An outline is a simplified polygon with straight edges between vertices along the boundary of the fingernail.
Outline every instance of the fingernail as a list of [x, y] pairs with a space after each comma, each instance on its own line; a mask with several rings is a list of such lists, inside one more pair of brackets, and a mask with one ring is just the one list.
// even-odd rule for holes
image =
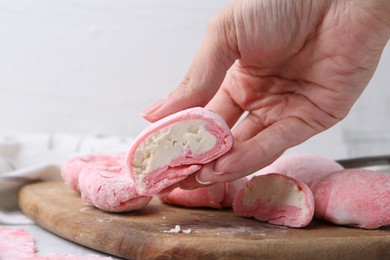
[[212, 174], [217, 175], [221, 175], [225, 173], [222, 171], [216, 171], [215, 168], [216, 163], [215, 163], [211, 165], [210, 170]]
[[199, 171], [195, 176], [196, 181], [200, 184], [205, 185], [210, 185], [215, 183], [212, 181], [206, 181], [200, 180], [199, 174], [201, 173]]
[[163, 99], [159, 101], [149, 107], [143, 111], [141, 113], [142, 116], [146, 116], [154, 112], [158, 109], [165, 103], [166, 99]]

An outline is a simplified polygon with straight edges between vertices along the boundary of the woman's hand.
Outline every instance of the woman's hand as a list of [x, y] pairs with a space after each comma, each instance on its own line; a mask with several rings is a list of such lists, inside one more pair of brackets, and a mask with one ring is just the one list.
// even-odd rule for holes
[[[286, 150], [329, 128], [344, 118], [367, 85], [375, 70], [383, 50], [390, 37], [390, 0], [350, 0], [319, 0], [315, 1], [303, 0], [243, 0], [235, 2], [214, 16], [209, 25], [202, 45], [180, 85], [164, 100], [144, 111], [144, 117], [152, 122], [178, 111], [195, 106], [204, 106], [220, 114], [232, 128], [235, 144], [231, 151], [203, 168], [194, 176], [180, 183], [183, 188], [197, 187], [201, 184], [230, 181], [248, 175], [269, 164]], [[239, 121], [244, 112], [248, 113]]]

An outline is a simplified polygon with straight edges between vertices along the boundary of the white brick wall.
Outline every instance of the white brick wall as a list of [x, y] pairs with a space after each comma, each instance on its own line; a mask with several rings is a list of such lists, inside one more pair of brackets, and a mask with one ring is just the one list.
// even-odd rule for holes
[[[58, 0], [12, 1], [0, 0], [0, 133], [7, 134], [30, 133], [53, 133], [62, 132], [82, 135], [96, 133], [115, 135], [134, 136], [148, 124], [138, 115], [142, 109], [164, 96], [177, 85], [187, 68], [202, 38], [205, 27], [211, 15], [231, 1], [224, 0], [203, 1], [157, 0], [138, 1], [118, 0]], [[389, 136], [390, 89], [388, 85], [390, 68], [390, 51], [388, 46], [384, 53], [378, 70], [368, 88], [345, 121], [292, 150], [292, 152], [312, 152], [337, 158], [378, 153], [390, 153]]]

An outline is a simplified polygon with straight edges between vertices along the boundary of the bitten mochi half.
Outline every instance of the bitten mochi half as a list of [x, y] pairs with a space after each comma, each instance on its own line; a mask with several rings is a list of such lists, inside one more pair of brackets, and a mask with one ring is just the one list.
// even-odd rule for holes
[[312, 191], [304, 183], [290, 177], [276, 173], [268, 174], [256, 176], [249, 180], [234, 199], [233, 204], [233, 210], [237, 215], [247, 217], [253, 217], [262, 221], [266, 221], [271, 224], [282, 225], [292, 227], [303, 227], [309, 224], [313, 217], [314, 213], [314, 199]]
[[130, 149], [127, 155], [127, 163], [131, 175], [134, 179], [139, 193], [143, 195], [155, 195], [184, 179], [189, 175], [200, 169], [201, 165], [209, 162], [219, 157], [231, 149], [233, 142], [233, 138], [231, 134], [230, 129], [221, 116], [204, 108], [197, 107], [184, 110], [171, 115], [152, 124], [139, 134]]
[[313, 188], [316, 206], [315, 213], [315, 217], [340, 225], [346, 225], [368, 229], [376, 229], [382, 226], [386, 226], [390, 225], [390, 174], [376, 171], [361, 169], [348, 169], [339, 171], [326, 176], [318, 182]]

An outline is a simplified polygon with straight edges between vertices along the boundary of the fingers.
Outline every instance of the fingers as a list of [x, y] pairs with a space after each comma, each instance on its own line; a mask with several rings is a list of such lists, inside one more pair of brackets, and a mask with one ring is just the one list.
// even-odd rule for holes
[[[193, 173], [195, 174], [192, 174], [185, 179], [181, 181], [178, 183], [178, 187], [185, 190], [190, 190], [195, 189], [201, 187], [209, 186], [215, 184], [212, 182], [204, 183], [200, 183], [198, 179], [197, 181], [197, 173]], [[208, 167], [206, 166], [205, 166], [203, 167]]]
[[232, 130], [233, 135], [236, 142], [243, 142], [255, 136], [256, 135], [266, 127], [253, 113], [249, 112], [247, 116]]
[[198, 172], [196, 178], [200, 183], [211, 183], [231, 181], [248, 175], [268, 165], [280, 156], [285, 150], [306, 140], [317, 133], [314, 129], [305, 124], [302, 120], [295, 118], [291, 118], [282, 120], [266, 128], [252, 138], [240, 143], [236, 143], [234, 147], [226, 154], [215, 161], [212, 168], [208, 167], [202, 167]]
[[[205, 186], [211, 183], [222, 182], [228, 178], [228, 181], [234, 180], [242, 176], [237, 177], [232, 173], [216, 172], [215, 167], [215, 161], [202, 167], [202, 169], [195, 174], [188, 177], [184, 180], [180, 182], [180, 188], [185, 189], [192, 189]], [[255, 136], [262, 130], [265, 128], [256, 118], [251, 112], [232, 130], [234, 136], [235, 144], [231, 151], [234, 151], [240, 143], [244, 142]], [[217, 94], [214, 99], [219, 95]], [[203, 181], [205, 179], [208, 181]]]
[[187, 108], [198, 106], [205, 106], [211, 100], [218, 90], [222, 83], [227, 71], [239, 56], [238, 51], [233, 15], [230, 6], [213, 17], [208, 26], [204, 39], [198, 52], [191, 64], [184, 78], [178, 87], [170, 93], [170, 95], [165, 99], [143, 111], [142, 116], [147, 120], [153, 122], [171, 114]]
[[232, 128], [239, 118], [240, 118], [244, 111], [232, 98], [230, 94], [227, 91], [228, 87], [226, 86], [231, 83], [230, 78], [228, 75], [223, 82], [221, 87], [216, 94], [212, 99], [206, 106], [206, 108], [217, 113], [218, 114], [223, 117], [228, 126]]

